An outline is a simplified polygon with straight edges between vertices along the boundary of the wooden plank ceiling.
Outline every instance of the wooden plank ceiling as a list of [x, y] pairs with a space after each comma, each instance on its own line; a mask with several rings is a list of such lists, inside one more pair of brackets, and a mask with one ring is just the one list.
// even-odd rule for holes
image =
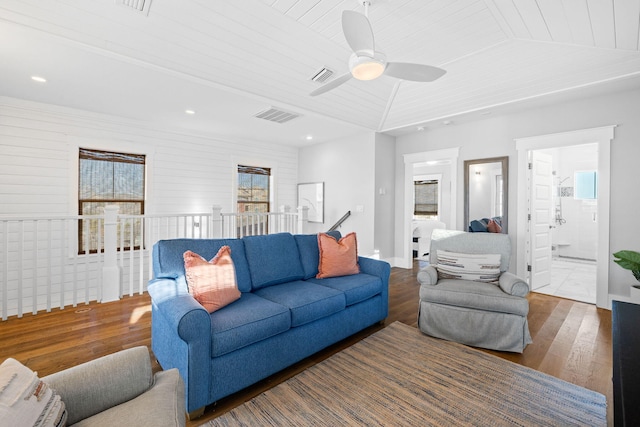
[[340, 19], [343, 10], [364, 10], [357, 0], [253, 0], [231, 1], [190, 0], [152, 0], [147, 13], [133, 11], [113, 0], [3, 0], [0, 6], [0, 21], [82, 48], [91, 54], [152, 69], [191, 84], [224, 89], [251, 99], [283, 106], [306, 115], [318, 115], [377, 131], [390, 131], [419, 125], [455, 115], [605, 82], [640, 75], [640, 0], [375, 0], [368, 10], [377, 46], [390, 60], [429, 64], [447, 69], [447, 75], [433, 83], [406, 82], [384, 76], [370, 83], [353, 80], [321, 96], [310, 98], [309, 93], [319, 86], [309, 79], [322, 67], [328, 67], [338, 76], [348, 71], [349, 48], [342, 34]]

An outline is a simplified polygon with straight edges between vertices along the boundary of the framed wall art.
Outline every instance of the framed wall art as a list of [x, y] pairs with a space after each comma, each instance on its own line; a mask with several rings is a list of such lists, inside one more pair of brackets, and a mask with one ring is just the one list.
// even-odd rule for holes
[[324, 223], [324, 182], [319, 182], [317, 183], [304, 183], [298, 184], [298, 206], [308, 207], [308, 221], [316, 223]]

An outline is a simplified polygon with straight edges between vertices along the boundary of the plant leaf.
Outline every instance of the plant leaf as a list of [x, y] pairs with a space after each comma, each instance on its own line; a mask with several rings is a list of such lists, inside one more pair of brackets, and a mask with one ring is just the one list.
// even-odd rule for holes
[[622, 267], [626, 269], [633, 270], [640, 270], [640, 253], [633, 251], [625, 250], [615, 252], [613, 256], [620, 259], [614, 259], [614, 262], [618, 263]]

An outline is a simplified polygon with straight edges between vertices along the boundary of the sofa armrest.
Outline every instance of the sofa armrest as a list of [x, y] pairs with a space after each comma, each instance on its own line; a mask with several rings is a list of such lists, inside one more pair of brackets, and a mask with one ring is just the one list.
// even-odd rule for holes
[[366, 274], [379, 277], [382, 282], [382, 289], [381, 296], [384, 302], [384, 307], [383, 318], [386, 318], [388, 314], [388, 300], [389, 296], [388, 292], [390, 275], [391, 269], [390, 264], [385, 261], [364, 257], [358, 257], [358, 263], [360, 268], [360, 272]]
[[423, 268], [419, 271], [417, 275], [417, 279], [421, 285], [430, 285], [432, 286], [437, 284], [438, 279], [438, 275], [437, 271], [435, 267], [430, 265]]
[[387, 262], [371, 258], [363, 257], [358, 257], [358, 263], [360, 268], [360, 272], [380, 277], [383, 281], [387, 284], [390, 276], [390, 266]]
[[175, 279], [155, 279], [148, 283], [148, 291], [152, 300], [152, 350], [163, 369], [177, 368], [185, 383], [186, 407], [186, 412], [192, 412], [199, 409], [207, 404], [209, 394], [211, 347], [211, 316], [188, 292], [185, 281], [182, 277]]
[[148, 291], [154, 304], [165, 319], [182, 340], [188, 342], [193, 340], [202, 339], [203, 335], [210, 337], [210, 318], [209, 314], [200, 303], [195, 300], [192, 295], [184, 290], [178, 279], [153, 279], [148, 286]]
[[506, 293], [514, 296], [525, 297], [529, 292], [529, 286], [524, 280], [517, 276], [509, 272], [503, 272], [499, 278], [499, 285], [502, 290]]
[[148, 390], [153, 383], [153, 379], [149, 353], [146, 347], [140, 346], [102, 357], [42, 378], [42, 380], [58, 393], [65, 404], [68, 412], [68, 424], [70, 425], [135, 398]]

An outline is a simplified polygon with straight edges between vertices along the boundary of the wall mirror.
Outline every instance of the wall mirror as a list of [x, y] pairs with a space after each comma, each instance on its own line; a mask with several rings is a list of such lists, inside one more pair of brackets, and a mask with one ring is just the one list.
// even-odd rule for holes
[[508, 225], [508, 157], [499, 157], [464, 161], [464, 201], [465, 205], [464, 216], [465, 231], [480, 232], [492, 232], [507, 233]]

